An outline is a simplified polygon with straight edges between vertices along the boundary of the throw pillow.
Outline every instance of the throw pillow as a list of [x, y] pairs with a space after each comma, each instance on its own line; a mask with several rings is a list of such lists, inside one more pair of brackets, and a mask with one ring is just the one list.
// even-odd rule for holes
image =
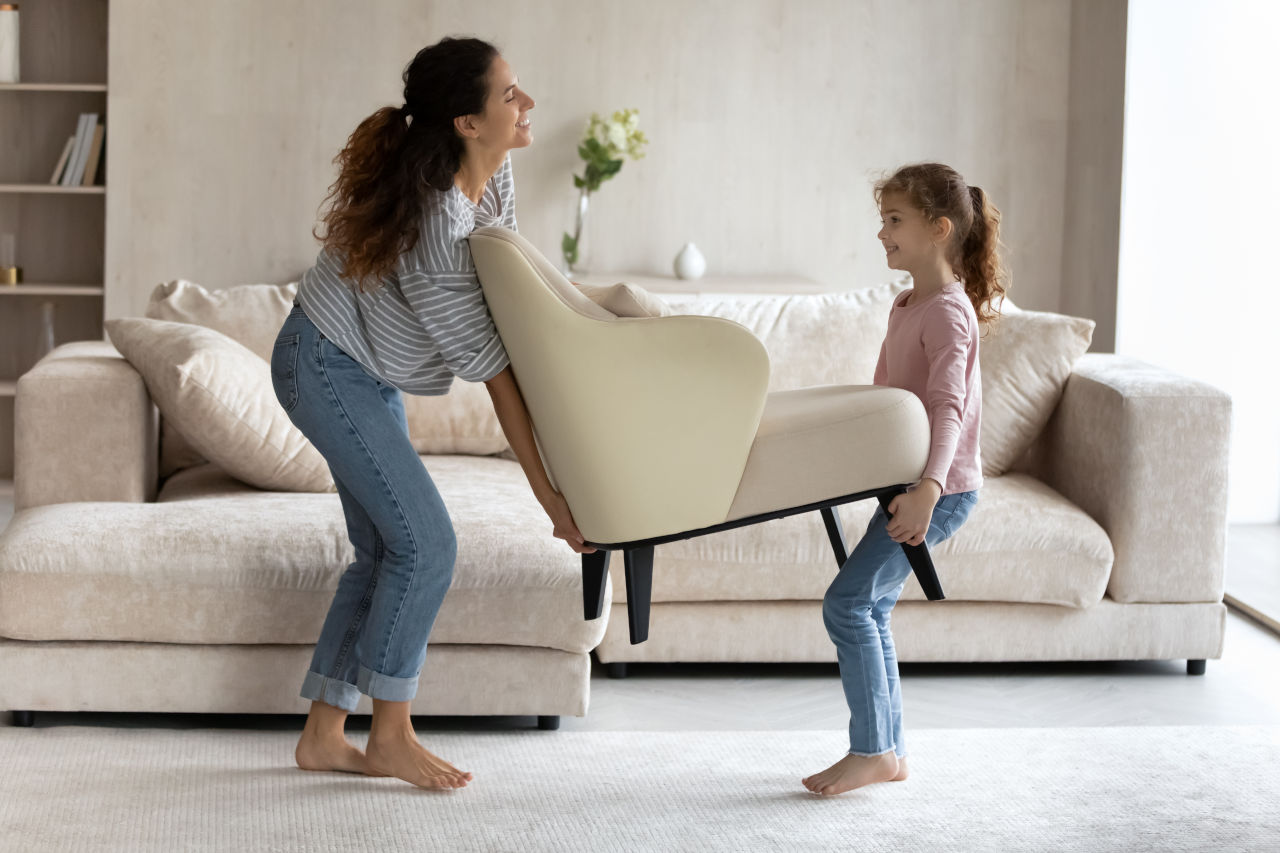
[[1031, 445], [1044, 428], [1061, 397], [1063, 389], [1077, 359], [1088, 350], [1095, 324], [1092, 320], [1053, 313], [1022, 310], [1006, 298], [1002, 307], [1002, 317], [981, 340], [979, 353], [982, 378], [983, 413], [980, 436], [983, 476], [994, 477], [1006, 473]]
[[334, 491], [333, 479], [322, 456], [291, 422], [277, 400], [272, 387], [269, 362], [218, 331], [197, 325], [142, 318], [109, 319], [104, 325], [114, 346], [138, 370], [163, 417], [171, 421], [202, 455], [229, 474], [258, 488], [289, 491]]
[[[241, 285], [213, 292], [191, 281], [179, 279], [157, 285], [151, 293], [145, 316], [152, 319], [196, 324], [214, 329], [237, 341], [269, 362], [276, 334], [292, 306], [297, 289], [297, 281], [282, 285], [260, 284]], [[161, 419], [159, 476], [166, 478], [181, 470], [208, 462], [168, 419]]]
[[625, 282], [606, 286], [577, 284], [579, 290], [596, 304], [618, 317], [654, 317], [671, 315], [672, 311], [663, 300], [641, 287]]

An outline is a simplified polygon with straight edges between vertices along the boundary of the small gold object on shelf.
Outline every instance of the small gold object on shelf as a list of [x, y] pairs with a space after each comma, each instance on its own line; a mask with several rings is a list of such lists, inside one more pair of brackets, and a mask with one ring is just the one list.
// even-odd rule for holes
[[0, 234], [0, 286], [15, 286], [22, 282], [22, 268], [17, 266], [15, 246], [16, 240], [15, 234]]

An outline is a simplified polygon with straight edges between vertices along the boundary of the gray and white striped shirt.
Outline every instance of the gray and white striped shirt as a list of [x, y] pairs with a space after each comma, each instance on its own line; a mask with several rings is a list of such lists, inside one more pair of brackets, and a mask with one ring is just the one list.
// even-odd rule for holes
[[321, 332], [377, 378], [405, 392], [421, 395], [446, 395], [455, 376], [478, 383], [493, 378], [510, 363], [483, 296], [466, 238], [476, 227], [496, 225], [516, 230], [513, 177], [509, 157], [486, 184], [484, 195], [477, 206], [456, 186], [436, 195], [422, 215], [419, 239], [411, 250], [403, 253], [377, 289], [361, 294], [341, 276], [341, 263], [323, 249], [314, 266], [303, 275], [298, 288], [298, 302]]

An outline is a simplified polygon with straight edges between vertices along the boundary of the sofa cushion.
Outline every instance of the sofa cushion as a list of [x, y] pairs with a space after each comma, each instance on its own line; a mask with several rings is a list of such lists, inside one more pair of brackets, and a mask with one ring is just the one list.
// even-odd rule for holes
[[750, 329], [765, 345], [771, 361], [770, 391], [788, 390], [819, 385], [871, 385], [881, 344], [887, 330], [888, 317], [893, 299], [910, 285], [908, 280], [902, 279], [870, 288], [817, 295], [747, 297], [706, 294], [695, 296], [672, 296], [665, 300], [673, 313], [715, 316], [732, 320]]
[[[1086, 514], [1042, 482], [1021, 473], [988, 479], [968, 521], [953, 538], [931, 550], [944, 592], [949, 600], [1020, 602], [1086, 607], [1101, 601], [1114, 559], [1107, 533]], [[838, 570], [819, 512], [812, 512], [656, 547], [652, 597], [653, 601], [820, 600]], [[850, 549], [863, 535], [877, 502], [865, 500], [838, 509]], [[611, 560], [615, 601], [626, 600], [621, 573], [623, 561], [615, 555]], [[913, 575], [905, 587], [902, 599], [925, 599]]]
[[[32, 508], [18, 513], [0, 539], [0, 636], [29, 640], [120, 640], [202, 644], [235, 643], [314, 644], [341, 574], [353, 558], [338, 495], [269, 492], [252, 489], [207, 464], [176, 475], [166, 483], [157, 503], [71, 503]], [[534, 497], [518, 464], [493, 458], [439, 456], [424, 460], [451, 514], [459, 542], [453, 582], [432, 632], [432, 643], [535, 645], [583, 654], [599, 643], [605, 620], [583, 621], [580, 560], [562, 540], [551, 537], [551, 524]]]
[[980, 450], [984, 477], [994, 477], [1006, 473], [1027, 450], [1044, 428], [1057, 405], [1075, 363], [1089, 347], [1095, 324], [1092, 320], [1053, 313], [1020, 310], [1007, 298], [1002, 306], [1003, 316], [983, 338], [980, 347], [980, 365], [982, 376], [982, 415]]
[[[220, 331], [269, 362], [275, 338], [292, 305], [297, 289], [297, 281], [284, 284], [249, 284], [211, 291], [194, 282], [178, 279], [157, 285], [151, 293], [145, 313], [146, 318], [200, 325]], [[168, 418], [161, 418], [159, 474], [164, 479], [177, 471], [207, 462]]]
[[334, 489], [332, 477], [322, 456], [290, 420], [274, 395], [268, 362], [222, 333], [202, 326], [140, 318], [109, 319], [105, 325], [113, 344], [139, 372], [163, 417], [173, 422], [201, 454], [244, 482], [263, 488], [293, 491], [322, 491]]

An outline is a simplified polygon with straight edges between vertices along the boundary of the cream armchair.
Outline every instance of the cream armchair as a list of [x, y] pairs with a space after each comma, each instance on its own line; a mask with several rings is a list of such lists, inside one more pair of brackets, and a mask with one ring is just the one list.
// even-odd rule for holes
[[[872, 386], [824, 386], [768, 393], [770, 362], [763, 344], [746, 328], [729, 320], [700, 316], [618, 318], [585, 297], [520, 234], [501, 228], [480, 228], [470, 236], [470, 247], [484, 294], [511, 361], [549, 478], [566, 500], [586, 541], [599, 550], [583, 556], [584, 617], [595, 620], [602, 612], [610, 552], [624, 551], [630, 638], [633, 645], [647, 639], [654, 546], [804, 512], [821, 511], [838, 565], [844, 563], [848, 550], [834, 506], [875, 496], [883, 506], [922, 476], [930, 446], [928, 418], [918, 397], [905, 390]], [[944, 598], [926, 546], [903, 546], [927, 597]]]

